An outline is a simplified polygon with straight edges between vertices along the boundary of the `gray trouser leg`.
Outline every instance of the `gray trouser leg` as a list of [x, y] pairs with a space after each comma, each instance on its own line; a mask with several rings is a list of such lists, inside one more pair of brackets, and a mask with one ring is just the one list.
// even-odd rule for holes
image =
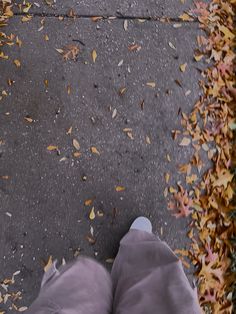
[[72, 264], [64, 266], [58, 271], [49, 272], [44, 278], [39, 296], [33, 304], [27, 314], [110, 314], [113, 306], [112, 314], [199, 314], [201, 313], [196, 294], [190, 286], [182, 268], [182, 264], [167, 245], [159, 240], [156, 236], [143, 231], [135, 230], [130, 230], [126, 236], [121, 240], [118, 254], [114, 262], [112, 270], [111, 277], [103, 267], [93, 260], [85, 258], [80, 258]]
[[90, 259], [79, 257], [74, 263], [63, 266], [43, 284], [39, 295], [26, 314], [110, 314], [112, 303], [112, 285], [109, 273], [98, 263]]
[[112, 269], [112, 276], [114, 291], [113, 310], [113, 314], [152, 314], [156, 313], [161, 314], [197, 314], [201, 313], [196, 294], [191, 287], [184, 273], [181, 263], [168, 246], [154, 235], [143, 231], [135, 230], [130, 230], [120, 243], [120, 248]]

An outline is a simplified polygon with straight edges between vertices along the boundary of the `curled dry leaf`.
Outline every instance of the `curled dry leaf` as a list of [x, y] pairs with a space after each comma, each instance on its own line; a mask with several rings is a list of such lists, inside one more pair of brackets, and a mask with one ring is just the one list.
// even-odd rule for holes
[[13, 61], [17, 68], [18, 66], [18, 69], [21, 65], [21, 62], [17, 59], [16, 59]]
[[73, 144], [73, 146], [77, 149], [75, 150], [80, 150], [80, 146], [79, 142], [75, 139], [74, 138], [72, 142]]
[[137, 44], [132, 44], [134, 45], [130, 45], [128, 48], [129, 51], [140, 51], [141, 50], [141, 46]]
[[44, 271], [45, 273], [49, 270], [53, 263], [53, 261], [52, 256], [49, 256], [49, 258], [47, 262], [44, 267]]
[[146, 139], [146, 143], [150, 145], [151, 144], [151, 140], [149, 136], [147, 134]]
[[96, 147], [92, 146], [90, 149], [93, 154], [95, 154], [100, 155], [100, 153]]
[[92, 199], [87, 199], [89, 200], [85, 200], [84, 204], [86, 205], [84, 206], [88, 206], [92, 205], [93, 201]]
[[182, 64], [180, 66], [180, 70], [181, 72], [185, 72], [186, 71], [187, 63]]
[[51, 151], [58, 150], [58, 146], [50, 145], [47, 147], [48, 152], [49, 151]]
[[123, 186], [116, 186], [115, 189], [117, 192], [120, 192], [125, 190], [125, 187]]
[[149, 87], [154, 88], [156, 85], [156, 83], [154, 82], [148, 82], [145, 84]]

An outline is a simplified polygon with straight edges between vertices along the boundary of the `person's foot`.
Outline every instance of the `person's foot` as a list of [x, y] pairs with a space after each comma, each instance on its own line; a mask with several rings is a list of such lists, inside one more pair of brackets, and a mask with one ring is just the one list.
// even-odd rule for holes
[[147, 233], [152, 233], [152, 225], [149, 219], [145, 217], [141, 216], [137, 218], [136, 218], [132, 224], [130, 228], [130, 230], [133, 229], [144, 231], [149, 232]]

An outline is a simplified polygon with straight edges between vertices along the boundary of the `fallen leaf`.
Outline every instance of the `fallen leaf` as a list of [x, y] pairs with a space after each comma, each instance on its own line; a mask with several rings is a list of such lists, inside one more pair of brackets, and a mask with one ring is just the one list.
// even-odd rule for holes
[[194, 57], [195, 61], [199, 62], [203, 57], [203, 54], [195, 54]]
[[134, 45], [130, 45], [128, 48], [129, 51], [139, 51], [141, 48], [141, 46], [137, 44], [132, 44]]
[[150, 145], [151, 144], [151, 140], [149, 136], [147, 134], [146, 139], [146, 143]]
[[86, 206], [90, 206], [92, 204], [93, 200], [91, 199], [87, 199], [89, 200], [85, 200], [84, 205]]
[[90, 220], [94, 220], [96, 216], [95, 213], [94, 208], [93, 206], [90, 212], [89, 217]]
[[119, 91], [119, 95], [122, 95], [120, 96], [124, 95], [125, 91], [126, 93], [127, 88], [125, 87], [121, 88]]
[[167, 173], [165, 175], [165, 180], [167, 184], [169, 183], [170, 175], [171, 174]]
[[80, 150], [80, 146], [79, 142], [75, 139], [74, 138], [72, 142], [74, 147], [78, 150]]
[[186, 13], [183, 14], [178, 17], [183, 21], [191, 21], [195, 20]]
[[16, 66], [16, 67], [20, 67], [21, 66], [21, 62], [17, 59], [16, 59], [13, 61]]
[[178, 144], [181, 146], [188, 146], [191, 142], [192, 141], [188, 138], [184, 137], [180, 143]]
[[18, 312], [23, 312], [27, 310], [29, 308], [25, 306], [23, 306], [18, 308]]
[[117, 109], [115, 108], [112, 113], [112, 119], [114, 119], [117, 115]]
[[171, 42], [168, 43], [170, 47], [171, 48], [175, 50], [176, 50], [176, 48]]
[[103, 17], [101, 16], [93, 16], [95, 17], [91, 17], [91, 20], [94, 22], [96, 22], [103, 19]]
[[95, 63], [97, 58], [97, 54], [96, 50], [92, 50], [92, 51], [91, 55], [94, 63]]
[[58, 150], [58, 146], [50, 145], [47, 147], [47, 150], [51, 151]]
[[63, 51], [65, 50], [61, 49], [57, 48], [59, 49], [55, 48], [57, 52], [60, 52], [58, 53], [62, 54], [65, 52]]
[[77, 61], [76, 60], [78, 55], [80, 51], [80, 49], [77, 45], [73, 45], [71, 44], [69, 45], [68, 45], [63, 48], [63, 52], [62, 52], [64, 60], [68, 61], [69, 60]]
[[180, 67], [181, 72], [185, 72], [186, 71], [187, 63], [183, 63], [185, 64], [181, 64]]
[[31, 117], [27, 116], [23, 118], [28, 122], [31, 123], [33, 122], [33, 119]]
[[77, 151], [73, 153], [73, 156], [77, 158], [81, 156], [82, 154], [83, 153]]
[[115, 189], [117, 192], [120, 192], [125, 190], [125, 187], [123, 186], [116, 186]]
[[128, 20], [124, 20], [124, 30], [127, 31], [128, 29]]
[[152, 88], [154, 88], [156, 85], [156, 83], [154, 82], [147, 82], [146, 85]]
[[224, 189], [226, 189], [228, 184], [231, 182], [234, 176], [234, 175], [230, 173], [230, 171], [223, 169], [225, 170], [222, 170], [217, 180], [213, 182], [213, 187], [217, 187], [224, 186]]
[[96, 147], [93, 146], [90, 148], [92, 153], [95, 154], [100, 155], [100, 153]]
[[66, 133], [67, 135], [71, 135], [72, 131], [72, 126], [71, 126]]
[[44, 271], [45, 273], [49, 270], [53, 263], [53, 261], [52, 256], [50, 256], [45, 266], [44, 267]]

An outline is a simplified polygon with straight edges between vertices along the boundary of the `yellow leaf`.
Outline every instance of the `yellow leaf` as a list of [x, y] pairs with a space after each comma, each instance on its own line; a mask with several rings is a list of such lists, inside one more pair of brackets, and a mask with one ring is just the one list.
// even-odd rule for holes
[[116, 186], [115, 188], [117, 192], [120, 192], [125, 190], [125, 187], [123, 186]]
[[225, 190], [227, 188], [228, 182], [229, 184], [232, 180], [234, 176], [234, 175], [229, 172], [229, 171], [225, 169], [221, 171], [221, 173], [218, 178], [214, 183], [213, 181], [213, 187], [217, 187], [224, 186]]
[[89, 217], [90, 220], [94, 220], [95, 218], [95, 213], [94, 208], [93, 206], [90, 212]]
[[49, 270], [53, 263], [52, 256], [50, 256], [47, 263], [44, 267], [44, 271], [45, 273]]
[[231, 40], [234, 38], [234, 34], [226, 27], [224, 25], [220, 25], [219, 28], [219, 30], [223, 33], [224, 33], [225, 36]]
[[14, 63], [16, 66], [16, 67], [20, 67], [21, 66], [21, 62], [17, 59], [16, 60], [15, 58]]
[[58, 146], [50, 145], [47, 147], [47, 150], [51, 151], [58, 150]]
[[181, 64], [180, 67], [181, 72], [185, 72], [187, 65], [187, 63], [183, 63], [185, 64]]
[[177, 193], [177, 190], [171, 186], [169, 188], [169, 192], [173, 194], [173, 193]]
[[178, 17], [183, 21], [193, 21], [193, 18], [191, 17], [186, 13], [183, 14]]
[[166, 173], [165, 176], [165, 180], [168, 185], [168, 183], [170, 178], [170, 174], [168, 173]]
[[195, 61], [199, 62], [203, 57], [203, 54], [198, 54], [200, 55], [194, 55], [194, 57]]
[[93, 50], [91, 54], [92, 56], [93, 62], [95, 63], [97, 58], [97, 54], [96, 50]]
[[30, 15], [26, 15], [28, 16], [23, 16], [21, 20], [23, 22], [27, 22], [31, 20], [32, 18], [32, 16]]
[[91, 148], [91, 152], [94, 154], [100, 155], [100, 153], [97, 149], [96, 147], [92, 146]]
[[28, 4], [27, 7], [23, 8], [23, 12], [26, 13], [28, 13], [30, 8], [31, 8], [32, 5], [30, 4]]
[[192, 141], [188, 138], [184, 137], [180, 143], [178, 144], [181, 146], [188, 146], [191, 142]]
[[46, 34], [44, 38], [45, 38], [46, 41], [50, 40], [49, 39], [48, 35]]
[[156, 85], [156, 83], [154, 82], [148, 82], [145, 84], [149, 87], [154, 88]]
[[79, 142], [75, 139], [73, 139], [72, 143], [73, 141], [73, 146], [78, 150], [80, 150], [80, 146]]

